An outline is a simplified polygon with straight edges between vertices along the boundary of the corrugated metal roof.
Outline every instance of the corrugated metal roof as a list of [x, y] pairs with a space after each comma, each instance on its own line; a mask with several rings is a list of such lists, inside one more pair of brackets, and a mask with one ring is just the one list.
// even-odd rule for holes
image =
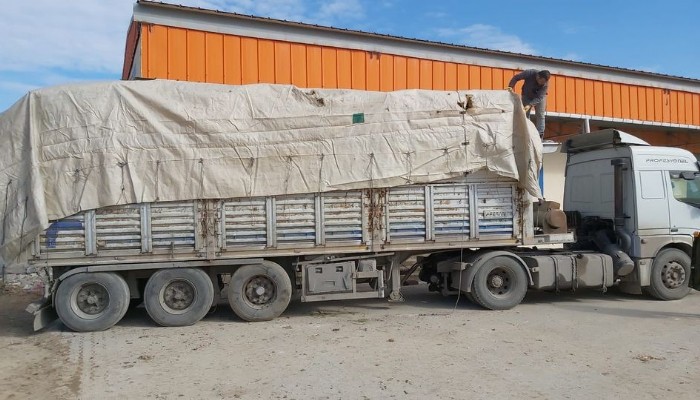
[[388, 39], [405, 42], [462, 49], [484, 54], [506, 56], [534, 61], [545, 61], [561, 63], [566, 65], [592, 68], [629, 73], [645, 76], [683, 81], [695, 84], [700, 84], [700, 79], [686, 77], [605, 65], [541, 56], [483, 48], [415, 38], [410, 38], [392, 35], [319, 25], [258, 16], [225, 11], [202, 8], [149, 0], [137, 0], [137, 4], [150, 6], [184, 10], [206, 14], [210, 14], [259, 21], [331, 32], [341, 32], [356, 35]]

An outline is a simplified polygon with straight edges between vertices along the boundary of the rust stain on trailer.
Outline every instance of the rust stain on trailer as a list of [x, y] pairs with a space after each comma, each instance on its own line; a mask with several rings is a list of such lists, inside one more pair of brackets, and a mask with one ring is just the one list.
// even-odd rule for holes
[[369, 199], [368, 222], [368, 230], [372, 237], [375, 232], [381, 231], [383, 227], [384, 205], [386, 203], [387, 189], [372, 189], [365, 192]]

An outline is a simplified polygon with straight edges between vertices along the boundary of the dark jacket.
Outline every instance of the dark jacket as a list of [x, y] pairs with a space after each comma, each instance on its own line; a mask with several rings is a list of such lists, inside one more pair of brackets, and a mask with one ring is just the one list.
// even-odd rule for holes
[[539, 85], [536, 78], [537, 76], [538, 70], [532, 69], [528, 69], [517, 74], [510, 80], [509, 87], [513, 88], [518, 81], [524, 80], [522, 91], [522, 99], [524, 105], [535, 105], [541, 102], [547, 94], [548, 86], [548, 81], [542, 86]]

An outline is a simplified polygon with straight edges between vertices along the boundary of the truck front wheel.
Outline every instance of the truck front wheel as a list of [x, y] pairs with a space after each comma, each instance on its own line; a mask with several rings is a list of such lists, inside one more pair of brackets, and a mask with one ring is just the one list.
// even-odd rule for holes
[[203, 270], [196, 268], [175, 268], [160, 270], [154, 273], [149, 279], [146, 285], [144, 295], [144, 305], [150, 317], [158, 324], [162, 326], [186, 326], [194, 324], [203, 318], [208, 312], [213, 304], [214, 290], [212, 281]]
[[651, 271], [650, 286], [647, 291], [654, 297], [661, 300], [676, 300], [685, 297], [690, 291], [689, 285], [691, 260], [689, 256], [681, 250], [673, 248], [668, 248], [659, 252], [652, 265]]
[[55, 309], [62, 322], [70, 329], [78, 332], [101, 331], [111, 327], [121, 320], [127, 311], [129, 305], [130, 295], [128, 285], [122, 277], [115, 273], [103, 273], [80, 273], [68, 277], [59, 284], [55, 297]]
[[292, 288], [290, 279], [288, 274], [280, 265], [267, 261], [263, 264], [249, 265], [241, 267], [233, 274], [228, 292], [228, 298], [230, 306], [237, 316], [247, 321], [265, 321], [273, 319], [282, 314], [289, 304], [291, 298]]
[[521, 302], [527, 292], [528, 284], [527, 276], [523, 268], [518, 261], [506, 256], [496, 256], [484, 262], [476, 272], [472, 284], [472, 295], [476, 303], [488, 309], [495, 310], [504, 310], [513, 308]]

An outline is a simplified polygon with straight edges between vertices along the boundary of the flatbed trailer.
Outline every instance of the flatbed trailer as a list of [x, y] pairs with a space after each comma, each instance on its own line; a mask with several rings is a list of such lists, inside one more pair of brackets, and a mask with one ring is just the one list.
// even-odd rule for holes
[[[459, 181], [388, 188], [254, 198], [134, 204], [87, 211], [56, 221], [33, 242], [31, 264], [52, 276], [52, 284], [46, 288], [49, 301], [33, 310], [37, 315], [37, 329], [50, 321], [52, 307], [74, 330], [92, 330], [96, 321], [87, 316], [101, 314], [118, 302], [114, 319], [121, 314], [129, 302], [145, 302], [149, 314], [161, 325], [190, 324], [203, 317], [208, 307], [194, 307], [198, 296], [205, 296], [208, 306], [225, 296], [240, 317], [249, 320], [263, 320], [276, 317], [285, 309], [294, 293], [304, 302], [388, 297], [392, 300], [401, 300], [401, 264], [412, 256], [475, 248], [511, 248], [517, 246], [574, 242], [574, 233], [535, 234], [532, 223], [532, 204], [518, 188], [517, 182], [478, 172]], [[148, 285], [161, 270], [170, 275], [155, 288]], [[120, 283], [113, 290], [102, 280], [106, 275]], [[155, 290], [160, 300], [149, 303], [148, 295]], [[527, 274], [525, 285], [533, 280], [528, 269]], [[191, 311], [179, 313], [178, 307]]]

